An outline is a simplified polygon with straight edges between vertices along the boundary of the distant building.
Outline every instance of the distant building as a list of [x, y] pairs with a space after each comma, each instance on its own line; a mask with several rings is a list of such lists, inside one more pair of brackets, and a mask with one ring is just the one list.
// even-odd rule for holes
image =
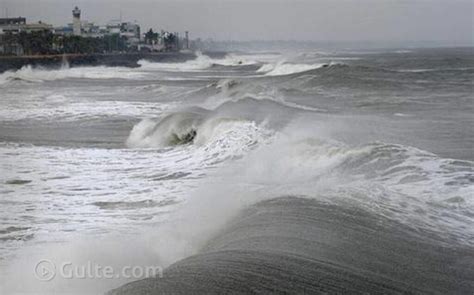
[[26, 18], [20, 17], [16, 17], [18, 18], [0, 18], [0, 26], [13, 25], [22, 25], [26, 24]]
[[140, 27], [137, 23], [127, 22], [123, 22], [121, 25], [120, 31], [120, 35], [127, 38], [127, 43], [130, 45], [137, 45], [141, 40], [141, 32]]
[[42, 22], [27, 24], [26, 22], [26, 18], [20, 17], [15, 18], [0, 18], [0, 54], [24, 55], [24, 49], [20, 43], [19, 44], [18, 34], [22, 33], [43, 32], [53, 32], [53, 26]]
[[101, 27], [92, 22], [84, 21], [82, 21], [81, 24], [82, 31], [81, 32], [82, 36], [87, 37], [102, 37], [107, 33]]
[[[122, 22], [118, 20], [113, 20], [108, 23], [104, 26], [101, 26], [89, 21], [83, 20], [80, 23], [81, 32], [80, 36], [84, 37], [88, 37], [101, 38], [108, 35], [119, 35], [126, 38], [129, 45], [135, 45], [139, 43], [141, 39], [140, 37], [141, 35], [140, 27], [137, 23], [127, 22]], [[54, 30], [55, 34], [65, 36], [77, 35], [75, 28], [77, 28], [77, 21], [76, 23], [72, 23], [62, 27], [56, 27]]]
[[26, 18], [20, 17], [15, 18], [0, 18], [0, 34], [17, 34], [21, 32], [25, 32], [29, 33], [39, 31], [52, 31], [53, 29], [52, 25], [41, 22], [28, 24], [26, 22]]
[[121, 32], [121, 21], [119, 20], [112, 20], [108, 22], [106, 26], [107, 30], [107, 33], [111, 35], [114, 34], [120, 34]]
[[24, 31], [28, 33], [40, 31], [45, 31], [52, 32], [53, 30], [53, 26], [49, 24], [44, 23], [40, 21], [41, 22], [35, 23], [25, 24], [23, 27], [23, 31]]
[[124, 36], [131, 38], [136, 38], [140, 39], [140, 27], [137, 23], [127, 22], [122, 22], [121, 27], [121, 34]]
[[[86, 43], [74, 38], [66, 38], [69, 36], [80, 36], [86, 38], [103, 38], [103, 40], [93, 40], [89, 44], [96, 44], [97, 50], [103, 51], [105, 50], [112, 51], [116, 50], [125, 51], [174, 51], [182, 49], [188, 49], [195, 44], [190, 44], [189, 33], [185, 32], [185, 38], [180, 38], [179, 34], [162, 31], [159, 33], [155, 33], [151, 30], [142, 36], [141, 29], [137, 22], [123, 22], [120, 16], [120, 20], [113, 20], [104, 25], [98, 25], [92, 22], [81, 20], [81, 10], [76, 6], [72, 11], [72, 23], [62, 26], [54, 28], [50, 25], [42, 22], [34, 23], [28, 23], [25, 17], [8, 18], [0, 18], [0, 54], [14, 54], [18, 55], [27, 54], [45, 54], [49, 52], [59, 52], [64, 49], [71, 49], [67, 46], [75, 42], [81, 46]], [[41, 32], [41, 34], [32, 34], [25, 37], [22, 33], [34, 33]]]
[[55, 34], [65, 36], [69, 36], [73, 35], [73, 27], [71, 23], [70, 25], [61, 27], [58, 27], [54, 28], [54, 30]]
[[73, 14], [73, 34], [76, 36], [81, 36], [82, 34], [81, 22], [80, 18], [81, 14], [81, 10], [76, 6], [72, 12]]
[[18, 18], [0, 18], [0, 34], [16, 34], [22, 31], [23, 28], [26, 23], [26, 18], [20, 17], [16, 17]]

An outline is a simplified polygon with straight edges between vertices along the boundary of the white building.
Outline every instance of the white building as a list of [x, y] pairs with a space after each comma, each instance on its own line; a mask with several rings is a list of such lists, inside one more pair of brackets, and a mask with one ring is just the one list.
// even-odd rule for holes
[[106, 25], [108, 33], [109, 34], [120, 34], [121, 32], [121, 21], [119, 20], [112, 20]]
[[120, 35], [127, 38], [127, 42], [130, 44], [138, 44], [141, 40], [141, 34], [140, 27], [137, 23], [127, 22], [123, 22], [121, 25], [120, 31]]
[[81, 36], [82, 32], [80, 16], [81, 14], [81, 10], [76, 6], [74, 10], [72, 11], [73, 15], [73, 34], [76, 36]]

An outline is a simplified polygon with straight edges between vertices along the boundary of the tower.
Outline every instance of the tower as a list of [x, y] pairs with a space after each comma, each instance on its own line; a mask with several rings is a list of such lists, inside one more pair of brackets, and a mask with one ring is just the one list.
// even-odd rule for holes
[[186, 45], [186, 49], [189, 49], [189, 33], [187, 30], [185, 33]]
[[81, 36], [81, 19], [80, 21], [81, 10], [76, 6], [74, 10], [72, 11], [73, 15], [73, 35], [77, 36]]

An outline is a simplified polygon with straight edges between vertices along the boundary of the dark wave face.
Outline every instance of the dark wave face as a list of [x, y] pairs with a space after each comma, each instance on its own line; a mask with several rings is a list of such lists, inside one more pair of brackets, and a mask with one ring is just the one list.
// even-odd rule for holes
[[[330, 294], [375, 293], [470, 294], [474, 288], [474, 105], [473, 101], [474, 57], [471, 48], [358, 51], [347, 50], [323, 51], [316, 49], [303, 51], [230, 53], [218, 58], [196, 53], [196, 59], [180, 62], [139, 61], [140, 67], [63, 67], [59, 69], [28, 67], [0, 74], [0, 216], [0, 293], [102, 293], [111, 290], [116, 294], [261, 293], [315, 293]], [[60, 265], [63, 261], [112, 265], [117, 269], [131, 265], [164, 267], [164, 278], [101, 280], [57, 280], [42, 285], [29, 271], [39, 259], [48, 259]]]
[[453, 294], [469, 294], [473, 289], [474, 264], [472, 248], [461, 247], [453, 249], [439, 242], [428, 233], [415, 232], [403, 225], [386, 218], [360, 210], [333, 205], [310, 199], [291, 197], [282, 197], [258, 203], [242, 212], [239, 217], [233, 220], [204, 247], [198, 254], [179, 261], [168, 268], [162, 278], [152, 278], [130, 283], [109, 293], [112, 294], [191, 294], [255, 293], [328, 294], [393, 294], [410, 293]]

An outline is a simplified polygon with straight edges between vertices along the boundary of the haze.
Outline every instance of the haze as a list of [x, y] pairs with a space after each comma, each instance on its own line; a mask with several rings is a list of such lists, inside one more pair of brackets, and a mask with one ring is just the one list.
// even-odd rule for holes
[[414, 0], [410, 1], [382, 0], [319, 0], [307, 1], [281, 0], [271, 1], [259, 0], [255, 1], [229, 0], [225, 1], [209, 0], [152, 1], [148, 0], [135, 1], [115, 0], [0, 0], [0, 6], [2, 17], [8, 12], [8, 16], [25, 16], [31, 22], [39, 20], [57, 25], [61, 25], [71, 22], [71, 9], [76, 5], [82, 9], [82, 19], [104, 24], [112, 19], [118, 19], [122, 13], [122, 20], [136, 20], [142, 25], [142, 31], [151, 28], [182, 32], [189, 29], [192, 37], [211, 38], [218, 40], [299, 40], [322, 41], [383, 41], [398, 42], [431, 41], [439, 42], [449, 45], [473, 45], [473, 13], [474, 1], [456, 0]]

